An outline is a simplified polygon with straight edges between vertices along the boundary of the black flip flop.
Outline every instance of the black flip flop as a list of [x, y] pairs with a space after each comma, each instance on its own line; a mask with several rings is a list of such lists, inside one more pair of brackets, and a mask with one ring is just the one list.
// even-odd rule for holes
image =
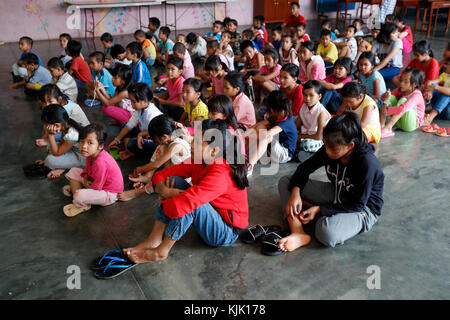
[[93, 260], [89, 266], [91, 270], [96, 271], [100, 270], [106, 267], [112, 259], [113, 260], [122, 262], [126, 262], [129, 261], [128, 258], [122, 251], [114, 249], [112, 249], [108, 251], [103, 255]]
[[34, 164], [27, 165], [23, 167], [24, 174], [29, 177], [38, 177], [47, 176], [47, 174], [52, 170], [46, 166], [42, 164], [32, 163]]
[[280, 254], [284, 252], [279, 248], [278, 243], [279, 240], [289, 235], [289, 231], [285, 230], [285, 231], [276, 232], [272, 232], [266, 235], [262, 240], [262, 244], [261, 253], [265, 255], [271, 256], [275, 256]]
[[247, 244], [251, 244], [257, 242], [269, 233], [273, 232], [277, 232], [281, 231], [281, 227], [276, 225], [262, 226], [258, 224], [257, 224], [253, 226], [249, 228], [248, 228], [242, 233], [241, 238], [242, 241]]
[[115, 260], [111, 260], [106, 267], [95, 272], [94, 274], [96, 278], [104, 280], [111, 279], [116, 277], [130, 269], [131, 269], [137, 265], [137, 264], [128, 259], [128, 260], [124, 262]]

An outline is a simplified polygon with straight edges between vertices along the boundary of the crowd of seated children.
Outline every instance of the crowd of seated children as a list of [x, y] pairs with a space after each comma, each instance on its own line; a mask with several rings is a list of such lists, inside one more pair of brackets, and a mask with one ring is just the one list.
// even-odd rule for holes
[[[326, 238], [327, 223], [341, 224], [342, 214], [358, 204], [356, 212], [371, 212], [365, 226], [368, 231], [377, 220], [382, 204], [382, 175], [371, 145], [396, 134], [394, 129], [409, 132], [425, 125], [424, 131], [450, 135], [433, 124], [435, 118], [449, 119], [450, 89], [450, 50], [446, 51], [440, 64], [434, 57], [428, 40], [413, 42], [412, 33], [402, 16], [389, 16], [379, 29], [373, 28], [371, 41], [364, 33], [362, 20], [356, 19], [341, 35], [337, 29], [334, 33], [329, 19], [322, 23], [319, 37], [314, 40], [297, 2], [290, 2], [290, 16], [269, 34], [262, 16], [254, 16], [252, 27], [239, 33], [236, 19], [227, 17], [223, 21], [214, 21], [211, 31], [203, 35], [192, 32], [171, 37], [171, 29], [154, 16], [149, 19], [148, 31], [135, 30], [134, 41], [121, 45], [108, 33], [102, 34], [103, 51], [90, 52], [86, 61], [81, 53], [82, 44], [67, 34], [60, 34], [61, 53], [49, 60], [46, 69], [32, 48], [33, 40], [22, 36], [18, 44], [22, 54], [12, 70], [14, 88], [21, 85], [38, 93], [42, 111], [43, 133], [35, 145], [47, 148], [49, 154], [35, 165], [48, 167], [47, 177], [58, 178], [65, 174], [69, 184], [62, 191], [74, 201], [62, 209], [67, 216], [74, 216], [90, 209], [92, 205], [110, 205], [117, 201], [128, 201], [140, 195], [157, 193], [160, 197], [155, 226], [147, 240], [135, 247], [124, 249], [127, 256], [137, 263], [153, 261], [164, 258], [190, 225], [209, 219], [218, 229], [197, 229], [205, 242], [218, 246], [231, 244], [237, 239], [238, 231], [248, 226], [247, 179], [259, 161], [281, 164], [291, 161], [302, 162], [291, 180], [280, 179], [280, 197], [290, 228], [291, 235], [277, 239], [277, 252], [291, 251], [310, 242], [308, 236], [302, 233], [302, 226], [319, 214], [321, 222], [316, 231], [322, 243], [333, 246], [351, 237], [336, 228], [336, 242]], [[311, 187], [308, 181], [310, 173], [322, 166], [339, 171], [341, 162], [359, 190], [344, 190], [345, 198], [339, 199], [341, 190], [335, 196], [335, 202], [324, 208], [314, 205], [317, 195], [308, 194], [308, 189], [319, 190], [328, 198], [333, 182]], [[108, 144], [105, 126], [96, 122], [91, 124], [78, 102], [83, 94], [99, 101], [104, 115], [121, 128]], [[113, 148], [119, 148], [117, 161], [125, 161], [132, 156], [145, 157], [145, 164], [137, 167], [128, 177], [134, 186], [125, 192], [120, 169], [110, 153]], [[222, 150], [212, 141], [199, 141], [197, 135], [212, 129], [224, 131], [224, 144], [235, 143], [233, 157], [244, 161], [238, 164], [228, 162], [229, 145]], [[165, 71], [155, 80], [150, 72], [156, 65]], [[308, 209], [301, 211], [302, 197], [314, 201]], [[350, 229], [361, 230], [361, 224], [352, 220]], [[161, 94], [154, 97], [153, 84], [159, 84]], [[202, 160], [192, 151], [200, 143]], [[358, 175], [369, 162], [372, 166], [370, 172]], [[408, 62], [403, 58], [412, 51], [414, 59]], [[374, 179], [372, 187], [365, 184], [367, 177]], [[249, 94], [253, 89], [256, 103]]]

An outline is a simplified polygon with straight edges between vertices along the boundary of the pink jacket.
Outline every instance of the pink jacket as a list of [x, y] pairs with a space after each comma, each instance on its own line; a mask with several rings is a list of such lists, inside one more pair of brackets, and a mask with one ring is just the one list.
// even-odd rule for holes
[[304, 61], [300, 61], [300, 73], [299, 78], [302, 84], [310, 80], [324, 80], [326, 76], [326, 73], [324, 61], [321, 56], [317, 55], [313, 55], [315, 56], [312, 56], [311, 60], [307, 66]]
[[[407, 101], [403, 104], [388, 108], [388, 116], [402, 114], [414, 108], [416, 110], [417, 118], [417, 127], [422, 126], [424, 118], [425, 110], [425, 104], [422, 93], [417, 89], [410, 94]], [[405, 96], [403, 95], [397, 87], [392, 93], [398, 100]]]

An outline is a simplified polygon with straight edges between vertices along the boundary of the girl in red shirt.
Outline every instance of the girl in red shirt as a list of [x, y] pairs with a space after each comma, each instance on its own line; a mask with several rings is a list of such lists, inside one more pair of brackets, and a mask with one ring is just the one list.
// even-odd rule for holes
[[303, 89], [302, 85], [297, 83], [297, 81], [299, 74], [299, 67], [292, 63], [287, 63], [281, 68], [280, 73], [280, 90], [286, 93], [287, 97], [292, 103], [291, 107], [293, 116], [296, 117], [298, 114], [300, 109], [303, 104], [303, 95], [302, 91]]
[[[184, 162], [156, 173], [153, 178], [153, 183], [155, 190], [163, 200], [161, 205], [157, 208], [153, 230], [146, 240], [134, 247], [123, 249], [124, 253], [135, 263], [146, 263], [166, 259], [173, 246], [185, 233], [192, 224], [196, 231], [207, 244], [214, 247], [230, 245], [237, 240], [240, 230], [248, 226], [247, 169], [245, 158], [240, 152], [239, 140], [232, 135], [227, 134], [227, 123], [222, 120], [207, 119], [202, 122], [202, 131], [198, 130], [191, 145], [192, 157]], [[192, 177], [192, 187], [185, 181], [186, 177]]]

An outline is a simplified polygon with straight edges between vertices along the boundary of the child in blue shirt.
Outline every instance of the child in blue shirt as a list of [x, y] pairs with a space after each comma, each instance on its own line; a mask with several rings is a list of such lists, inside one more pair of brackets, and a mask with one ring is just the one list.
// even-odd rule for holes
[[283, 91], [277, 91], [270, 92], [267, 99], [267, 105], [268, 111], [265, 117], [266, 119], [258, 123], [246, 131], [244, 135], [249, 137], [249, 162], [252, 167], [267, 153], [271, 162], [278, 163], [285, 163], [291, 160], [295, 151], [297, 143], [297, 130], [291, 110], [291, 102]]
[[160, 26], [159, 36], [159, 40], [160, 40], [157, 47], [156, 48], [157, 53], [156, 56], [156, 60], [163, 64], [164, 64], [164, 62], [168, 60], [169, 56], [173, 54], [173, 49], [174, 43], [170, 38], [169, 40], [170, 32], [171, 32], [169, 27], [165, 26], [161, 27]]
[[224, 27], [223, 22], [219, 21], [215, 21], [213, 24], [212, 29], [212, 31], [204, 35], [204, 39], [207, 41], [213, 40], [217, 40], [219, 43], [221, 39], [221, 34], [223, 30]]
[[104, 52], [96, 51], [89, 55], [89, 66], [92, 72], [92, 76], [93, 82], [86, 82], [86, 88], [88, 97], [94, 97], [94, 89], [96, 85], [96, 81], [99, 81], [103, 86], [110, 96], [113, 96], [115, 91], [115, 87], [112, 82], [112, 76], [108, 70], [104, 67], [105, 63], [105, 57], [106, 59]]
[[11, 88], [16, 88], [24, 84], [26, 93], [31, 93], [38, 90], [44, 85], [48, 84], [52, 80], [52, 76], [49, 70], [39, 64], [38, 57], [32, 53], [28, 53], [24, 55], [22, 60], [26, 67], [27, 73], [27, 77], [23, 80], [15, 83], [11, 85]]
[[42, 62], [40, 58], [36, 53], [32, 51], [33, 41], [30, 37], [24, 36], [19, 39], [19, 48], [22, 52], [22, 53], [17, 63], [15, 63], [12, 67], [13, 82], [17, 82], [21, 81], [29, 75], [26, 69], [26, 64], [24, 58], [26, 54], [31, 53], [35, 55], [38, 59], [39, 65], [42, 66]]
[[133, 73], [132, 74], [132, 79], [131, 83], [143, 82], [147, 84], [151, 88], [152, 84], [151, 77], [148, 69], [146, 64], [140, 58], [142, 55], [142, 46], [139, 42], [135, 41], [128, 44], [126, 48], [126, 58], [131, 61], [132, 61], [132, 65], [131, 65]]

